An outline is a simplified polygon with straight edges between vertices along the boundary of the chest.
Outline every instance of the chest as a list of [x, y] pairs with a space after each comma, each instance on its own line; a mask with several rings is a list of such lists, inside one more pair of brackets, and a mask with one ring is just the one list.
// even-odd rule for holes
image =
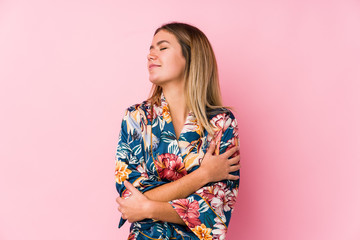
[[163, 180], [173, 181], [178, 179], [192, 171], [198, 168], [206, 152], [208, 145], [207, 132], [199, 132], [199, 126], [188, 118], [181, 126], [181, 122], [167, 121], [163, 119], [157, 119], [152, 125], [147, 128], [148, 130], [143, 137], [149, 140], [150, 145], [145, 154], [147, 155], [146, 168], [153, 174], [158, 176]]
[[176, 137], [176, 139], [179, 139], [181, 133], [185, 123], [185, 120], [184, 120], [180, 118], [173, 118], [172, 125], [173, 123], [174, 130]]

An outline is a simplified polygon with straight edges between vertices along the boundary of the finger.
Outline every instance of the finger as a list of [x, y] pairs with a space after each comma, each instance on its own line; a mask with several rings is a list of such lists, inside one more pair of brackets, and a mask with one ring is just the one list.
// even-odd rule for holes
[[229, 172], [234, 172], [240, 169], [240, 165], [234, 165], [229, 168]]
[[210, 143], [210, 145], [206, 153], [207, 154], [213, 155], [213, 154], [215, 150], [215, 144], [216, 146], [215, 141], [216, 140], [212, 140]]
[[133, 194], [137, 194], [139, 192], [131, 183], [126, 180], [124, 182], [124, 186]]
[[235, 146], [231, 148], [224, 153], [222, 155], [227, 158], [231, 157], [235, 152], [239, 150], [239, 147], [237, 146]]
[[232, 180], [237, 180], [241, 177], [235, 175], [229, 174], [227, 178], [227, 179]]
[[240, 152], [238, 147], [238, 151], [237, 151], [232, 155], [230, 156], [234, 157], [240, 155]]
[[120, 204], [121, 199], [122, 201], [121, 197], [117, 197], [116, 200], [116, 202]]
[[228, 161], [230, 165], [232, 165], [239, 164], [240, 160], [240, 155], [236, 156], [232, 158], [229, 158]]

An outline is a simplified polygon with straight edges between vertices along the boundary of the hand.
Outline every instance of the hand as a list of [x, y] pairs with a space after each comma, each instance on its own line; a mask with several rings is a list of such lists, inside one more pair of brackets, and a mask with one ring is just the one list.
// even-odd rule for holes
[[119, 204], [118, 209], [122, 214], [122, 218], [127, 220], [132, 223], [133, 222], [139, 221], [149, 217], [149, 209], [151, 209], [150, 204], [151, 206], [151, 200], [150, 200], [138, 190], [129, 182], [125, 180], [124, 184], [127, 189], [127, 190], [131, 192], [130, 196], [126, 198], [122, 198], [120, 197], [116, 198], [117, 203]]
[[230, 174], [230, 173], [240, 169], [240, 154], [234, 157], [230, 158], [231, 156], [239, 150], [239, 146], [235, 146], [231, 148], [224, 153], [220, 155], [213, 155], [215, 148], [215, 141], [212, 141], [209, 148], [204, 157], [199, 168], [200, 171], [204, 171], [207, 178], [208, 182], [215, 182], [227, 179], [232, 180], [236, 180], [240, 177]]

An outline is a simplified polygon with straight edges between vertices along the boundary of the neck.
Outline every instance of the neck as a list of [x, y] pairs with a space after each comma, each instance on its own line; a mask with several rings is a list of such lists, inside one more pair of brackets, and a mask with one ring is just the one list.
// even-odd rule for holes
[[186, 105], [186, 98], [185, 94], [184, 81], [183, 81], [178, 84], [174, 84], [170, 86], [169, 85], [165, 86], [162, 86], [162, 89], [170, 110], [172, 114], [176, 112], [176, 115], [179, 115], [184, 116], [185, 119], [189, 112], [189, 110]]

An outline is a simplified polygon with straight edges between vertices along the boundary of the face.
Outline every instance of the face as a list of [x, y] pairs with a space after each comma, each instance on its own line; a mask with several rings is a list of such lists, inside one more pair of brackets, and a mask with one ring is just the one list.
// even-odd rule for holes
[[186, 61], [182, 54], [181, 47], [174, 35], [164, 30], [160, 30], [153, 38], [152, 43], [150, 47], [150, 51], [147, 57], [148, 61], [149, 80], [153, 83], [162, 86], [170, 82], [177, 81], [183, 81]]

